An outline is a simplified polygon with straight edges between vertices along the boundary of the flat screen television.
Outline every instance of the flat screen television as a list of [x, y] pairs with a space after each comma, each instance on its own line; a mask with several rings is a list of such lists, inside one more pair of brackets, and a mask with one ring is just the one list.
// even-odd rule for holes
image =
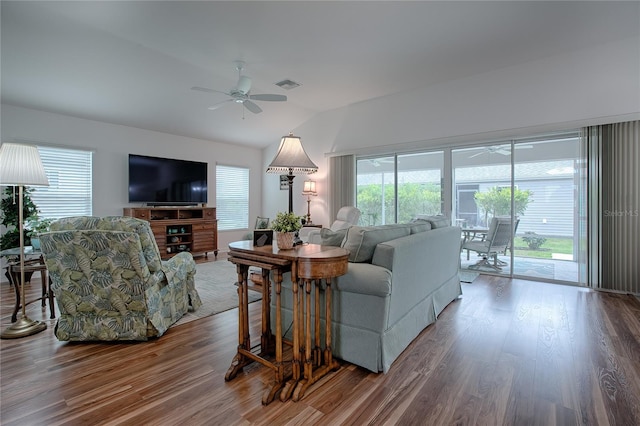
[[207, 163], [203, 162], [163, 158], [148, 156], [129, 154], [129, 202], [141, 202], [150, 205], [177, 205], [181, 206], [188, 205], [194, 205], [207, 202]]

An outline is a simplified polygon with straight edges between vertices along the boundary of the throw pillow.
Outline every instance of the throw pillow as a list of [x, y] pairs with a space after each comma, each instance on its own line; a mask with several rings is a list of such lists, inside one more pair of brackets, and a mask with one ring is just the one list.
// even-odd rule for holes
[[334, 231], [328, 228], [322, 228], [320, 231], [321, 241], [321, 245], [334, 246], [340, 247], [347, 233], [347, 228], [336, 231]]
[[370, 262], [373, 256], [377, 244], [383, 242], [410, 235], [410, 228], [405, 225], [383, 225], [379, 226], [371, 227], [352, 226], [348, 230], [342, 247], [349, 251], [349, 261], [357, 263]]

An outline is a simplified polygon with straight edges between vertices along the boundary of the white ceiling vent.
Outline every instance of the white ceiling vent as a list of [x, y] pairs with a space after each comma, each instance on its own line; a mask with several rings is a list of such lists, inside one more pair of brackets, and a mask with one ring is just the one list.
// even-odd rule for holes
[[286, 90], [290, 90], [298, 87], [302, 84], [296, 82], [289, 79], [285, 79], [274, 84], [277, 86], [282, 88]]

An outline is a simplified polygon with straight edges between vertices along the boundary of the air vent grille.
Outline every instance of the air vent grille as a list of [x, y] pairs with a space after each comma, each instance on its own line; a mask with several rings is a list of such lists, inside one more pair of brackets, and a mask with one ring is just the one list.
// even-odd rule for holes
[[289, 79], [285, 79], [276, 83], [275, 84], [275, 85], [286, 90], [290, 90], [298, 87], [302, 84], [296, 82]]

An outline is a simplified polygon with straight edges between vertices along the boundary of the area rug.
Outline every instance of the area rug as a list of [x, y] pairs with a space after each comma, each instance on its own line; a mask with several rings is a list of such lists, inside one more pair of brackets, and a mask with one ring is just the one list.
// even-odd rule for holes
[[460, 282], [471, 283], [481, 274], [479, 272], [475, 272], [466, 270], [460, 270], [459, 273]]
[[[195, 285], [200, 297], [202, 301], [202, 306], [195, 312], [189, 312], [185, 315], [177, 322], [173, 326], [180, 325], [238, 307], [238, 302], [237, 287], [235, 284], [237, 280], [236, 266], [227, 260], [216, 260], [218, 261], [196, 264], [197, 271], [195, 277]], [[249, 291], [249, 301], [250, 303], [261, 299], [261, 294], [254, 291]]]

